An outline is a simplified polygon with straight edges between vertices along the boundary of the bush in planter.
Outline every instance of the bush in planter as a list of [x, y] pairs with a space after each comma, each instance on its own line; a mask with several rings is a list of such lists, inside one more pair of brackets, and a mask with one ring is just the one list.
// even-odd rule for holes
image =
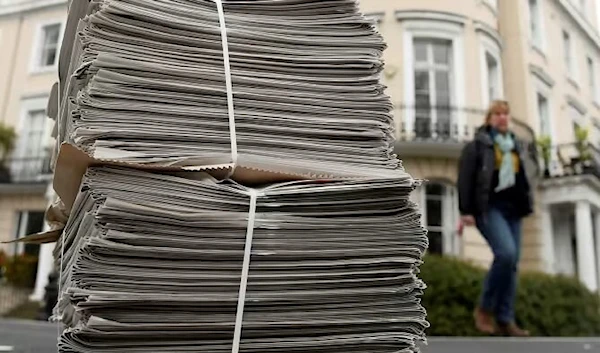
[[552, 143], [550, 136], [545, 135], [540, 137], [537, 141], [537, 145], [539, 149], [541, 155], [544, 162], [544, 176], [549, 176], [551, 155]]
[[5, 269], [5, 276], [8, 283], [16, 287], [27, 288], [32, 288], [35, 284], [38, 258], [30, 255], [22, 254], [23, 255], [18, 255], [11, 258], [6, 262]]
[[[597, 294], [589, 291], [575, 279], [559, 276], [553, 276], [537, 273], [524, 273], [520, 278], [516, 310], [518, 322], [531, 331], [533, 335], [542, 336], [600, 336], [600, 299]], [[474, 328], [472, 314], [479, 297], [485, 274], [483, 269], [460, 260], [429, 255], [425, 259], [420, 275], [428, 286], [423, 297], [423, 304], [428, 311], [428, 319], [432, 325], [427, 334], [435, 336], [476, 336], [480, 335]]]
[[4, 251], [0, 249], [0, 280], [4, 278], [4, 268], [6, 264], [7, 258], [7, 257]]
[[10, 173], [6, 165], [6, 159], [14, 147], [17, 135], [13, 127], [9, 127], [2, 123], [0, 123], [0, 182], [6, 182], [10, 181]]

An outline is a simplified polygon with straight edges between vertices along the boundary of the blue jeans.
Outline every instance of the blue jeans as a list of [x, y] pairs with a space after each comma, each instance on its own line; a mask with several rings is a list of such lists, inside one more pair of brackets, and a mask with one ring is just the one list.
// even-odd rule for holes
[[507, 324], [515, 321], [515, 311], [514, 306], [516, 297], [517, 281], [517, 269], [520, 256], [521, 236], [521, 228], [522, 222], [521, 218], [511, 216], [492, 206], [487, 213], [476, 219], [477, 227], [487, 241], [494, 255], [493, 263], [486, 277], [480, 303], [482, 309], [495, 314], [497, 321], [501, 324]]

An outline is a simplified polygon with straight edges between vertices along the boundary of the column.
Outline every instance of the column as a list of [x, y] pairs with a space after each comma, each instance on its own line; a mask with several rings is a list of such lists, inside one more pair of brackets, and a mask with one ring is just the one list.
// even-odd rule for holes
[[597, 276], [595, 256], [595, 252], [592, 215], [590, 203], [587, 201], [578, 201], [576, 205], [576, 222], [577, 256], [577, 265], [580, 281], [586, 285], [589, 289], [593, 291], [597, 290]]
[[35, 289], [30, 297], [31, 300], [36, 301], [42, 301], [44, 297], [45, 291], [45, 287], [48, 283], [48, 275], [52, 272], [54, 264], [53, 259], [53, 251], [55, 246], [54, 242], [50, 244], [44, 244], [40, 246], [40, 249], [38, 261], [38, 267], [35, 285]]
[[551, 205], [544, 205], [541, 209], [541, 214], [540, 212], [542, 227], [542, 237], [541, 258], [543, 262], [543, 270], [547, 273], [552, 274], [556, 274], [555, 261], [556, 261], [555, 256], [554, 228], [552, 222]]
[[[30, 297], [31, 300], [36, 301], [42, 301], [45, 293], [45, 287], [48, 283], [48, 277], [54, 267], [53, 251], [56, 244], [52, 243], [50, 244], [44, 244], [40, 246], [40, 251], [38, 257], [38, 267], [34, 291]], [[55, 194], [50, 182], [46, 194], [46, 198], [49, 204], [51, 204]], [[50, 229], [45, 222], [43, 231], [47, 231]]]

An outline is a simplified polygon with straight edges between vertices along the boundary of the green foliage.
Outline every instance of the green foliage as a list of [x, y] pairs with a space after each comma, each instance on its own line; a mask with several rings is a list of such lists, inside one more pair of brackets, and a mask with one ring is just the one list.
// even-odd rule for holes
[[11, 310], [2, 317], [8, 319], [31, 320], [37, 320], [40, 312], [41, 306], [39, 302], [32, 301], [28, 301]]
[[0, 249], [0, 278], [1, 280], [4, 276], [4, 269], [7, 259], [7, 257], [4, 251]]
[[8, 283], [16, 287], [27, 288], [32, 288], [35, 284], [35, 279], [37, 268], [37, 257], [23, 254], [23, 255], [14, 256], [7, 261], [5, 267], [5, 276]]
[[589, 130], [590, 129], [578, 126], [575, 126], [576, 147], [578, 151], [580, 159], [585, 162], [590, 160], [592, 156], [591, 155], [588, 139], [589, 139]]
[[[575, 279], [538, 273], [526, 273], [520, 276], [518, 295], [516, 306], [517, 321], [536, 336], [600, 336], [600, 298], [596, 293], [592, 293]], [[485, 274], [484, 270], [471, 264], [455, 259], [429, 255], [426, 259], [421, 271], [421, 276], [428, 286], [422, 301], [428, 312], [428, 319], [432, 325], [427, 334], [434, 336], [480, 336], [473, 326], [473, 312], [479, 298]]]
[[17, 136], [14, 128], [8, 126], [0, 122], [0, 161], [3, 161], [13, 149], [16, 141]]
[[537, 144], [545, 164], [545, 167], [548, 168], [549, 166], [549, 162], [551, 158], [551, 154], [552, 142], [551, 137], [546, 135], [540, 136], [537, 142]]

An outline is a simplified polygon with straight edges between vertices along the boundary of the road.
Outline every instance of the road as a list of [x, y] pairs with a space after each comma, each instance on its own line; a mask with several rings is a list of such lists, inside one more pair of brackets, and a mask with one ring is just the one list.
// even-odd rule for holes
[[[488, 338], [437, 338], [431, 338], [428, 346], [423, 347], [423, 353], [593, 353], [600, 353], [600, 338], [542, 338], [520, 339]], [[57, 326], [52, 324], [30, 321], [12, 321], [0, 320], [0, 352], [25, 353], [56, 353], [56, 346]]]

